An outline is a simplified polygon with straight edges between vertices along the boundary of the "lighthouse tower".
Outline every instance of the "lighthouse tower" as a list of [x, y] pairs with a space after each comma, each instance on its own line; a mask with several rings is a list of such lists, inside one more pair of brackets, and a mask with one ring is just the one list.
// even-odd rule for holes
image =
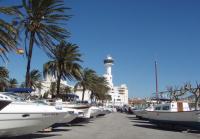
[[105, 68], [106, 70], [106, 74], [105, 72], [104, 76], [107, 80], [108, 84], [109, 82], [109, 87], [112, 88], [113, 88], [112, 73], [112, 67], [114, 63], [114, 61], [112, 57], [108, 55], [106, 59], [104, 61]]

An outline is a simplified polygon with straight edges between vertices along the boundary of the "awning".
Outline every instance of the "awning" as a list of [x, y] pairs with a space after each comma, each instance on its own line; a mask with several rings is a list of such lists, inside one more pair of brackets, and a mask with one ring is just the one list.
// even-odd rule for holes
[[29, 88], [8, 88], [7, 87], [6, 92], [20, 93], [30, 93], [34, 90], [33, 89]]
[[66, 96], [66, 97], [75, 98], [79, 98], [79, 96], [75, 94], [71, 93], [67, 93]]

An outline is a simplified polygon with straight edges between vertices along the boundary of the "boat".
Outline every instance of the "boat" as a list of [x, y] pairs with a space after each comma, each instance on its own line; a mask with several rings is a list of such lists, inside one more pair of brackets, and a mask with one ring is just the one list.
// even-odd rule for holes
[[98, 116], [103, 116], [109, 113], [110, 113], [109, 109], [106, 108], [108, 107], [102, 106], [99, 107], [100, 111]]
[[75, 109], [75, 111], [78, 115], [79, 118], [86, 118], [86, 119], [90, 118], [90, 113], [89, 108], [92, 107], [88, 104], [74, 103], [62, 102], [62, 107], [64, 108], [68, 108]]
[[58, 123], [68, 123], [72, 121], [78, 117], [78, 113], [77, 115], [76, 110], [68, 108], [62, 108], [63, 111], [67, 112], [67, 113], [64, 118], [64, 119], [59, 121]]
[[32, 102], [41, 103], [45, 105], [54, 106], [58, 111], [62, 111], [67, 113], [66, 114], [63, 120], [58, 121], [57, 123], [68, 123], [75, 119], [77, 116], [78, 118], [78, 114], [75, 109], [68, 108], [64, 108], [62, 105], [54, 103], [52, 103], [52, 100], [48, 100], [44, 99], [45, 100], [35, 100]]
[[[20, 94], [22, 95], [22, 93], [27, 95], [23, 95], [24, 96], [29, 96], [26, 98], [30, 97], [30, 93], [34, 90], [30, 88], [9, 88], [5, 90], [9, 93], [3, 93], [6, 94], [14, 98], [15, 99], [15, 103], [18, 102], [19, 99], [21, 103], [22, 102], [24, 101], [22, 100], [26, 100], [26, 102], [30, 103], [31, 102], [44, 105], [48, 105], [53, 106], [59, 111], [66, 112], [66, 114], [64, 118], [65, 119], [60, 119], [60, 120], [56, 122], [59, 123], [68, 123], [74, 119], [78, 116], [74, 111], [73, 109], [60, 107], [59, 105], [52, 105], [51, 101], [53, 101], [52, 99], [46, 100], [37, 100], [39, 99], [33, 100], [29, 100], [27, 101], [26, 99], [22, 99], [22, 98], [18, 96]], [[15, 95], [17, 93], [19, 94], [17, 95]]]
[[0, 110], [0, 137], [7, 137], [24, 135], [36, 132], [48, 127], [61, 120], [65, 120], [64, 119], [66, 112], [58, 110], [55, 107], [41, 104], [39, 103], [28, 102], [19, 100], [17, 102], [16, 97], [12, 98], [13, 97], [4, 94], [0, 94], [0, 105], [1, 103]]
[[154, 106], [158, 105], [158, 102], [163, 104], [167, 102], [170, 102], [170, 99], [162, 98], [157, 99], [159, 98], [152, 98], [146, 103], [141, 105], [134, 108], [133, 113], [134, 114], [135, 114], [137, 118], [141, 119], [148, 120], [147, 110], [148, 111], [154, 111]]
[[139, 109], [133, 110], [133, 112], [136, 116], [137, 118], [145, 120], [148, 120], [149, 118], [147, 114], [147, 111], [152, 111], [153, 109], [153, 107], [151, 106], [145, 109]]
[[95, 106], [92, 106], [89, 108], [90, 118], [94, 118], [101, 114], [101, 109], [99, 107]]
[[170, 102], [156, 105], [155, 107], [154, 105], [154, 110], [148, 111], [149, 110], [145, 110], [146, 114], [146, 117], [152, 122], [157, 124], [164, 123], [168, 124], [177, 125], [175, 124], [181, 125], [193, 127], [197, 127], [200, 128], [200, 111], [198, 110], [194, 111], [190, 110], [189, 104], [186, 102], [176, 101], [174, 102]]

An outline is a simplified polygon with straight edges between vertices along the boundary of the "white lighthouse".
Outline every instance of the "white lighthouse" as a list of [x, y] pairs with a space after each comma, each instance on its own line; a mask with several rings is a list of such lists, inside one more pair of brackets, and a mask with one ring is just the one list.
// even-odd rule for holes
[[105, 70], [106, 68], [106, 73], [104, 75], [105, 79], [106, 78], [110, 88], [113, 88], [112, 71], [112, 66], [114, 65], [114, 61], [112, 57], [109, 55], [108, 55], [106, 59], [104, 60]]
[[114, 65], [114, 61], [112, 57], [109, 54], [104, 61], [105, 71], [106, 69], [104, 76], [106, 79], [108, 83], [109, 88], [110, 86], [110, 91], [109, 89], [108, 93], [111, 97], [111, 100], [105, 105], [120, 106], [127, 105], [128, 103], [128, 86], [127, 88], [126, 84], [121, 84], [120, 86], [116, 86], [113, 84], [112, 71], [112, 66]]

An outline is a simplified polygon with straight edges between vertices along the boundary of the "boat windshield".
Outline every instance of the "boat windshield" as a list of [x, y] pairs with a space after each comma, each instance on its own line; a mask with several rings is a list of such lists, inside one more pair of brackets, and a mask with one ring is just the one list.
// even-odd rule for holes
[[43, 100], [34, 100], [33, 102], [38, 104], [47, 105], [49, 105]]
[[4, 93], [4, 95], [6, 95], [10, 97], [13, 101], [21, 102], [25, 102], [26, 101], [25, 98], [19, 96], [13, 93], [6, 93], [8, 92]]

